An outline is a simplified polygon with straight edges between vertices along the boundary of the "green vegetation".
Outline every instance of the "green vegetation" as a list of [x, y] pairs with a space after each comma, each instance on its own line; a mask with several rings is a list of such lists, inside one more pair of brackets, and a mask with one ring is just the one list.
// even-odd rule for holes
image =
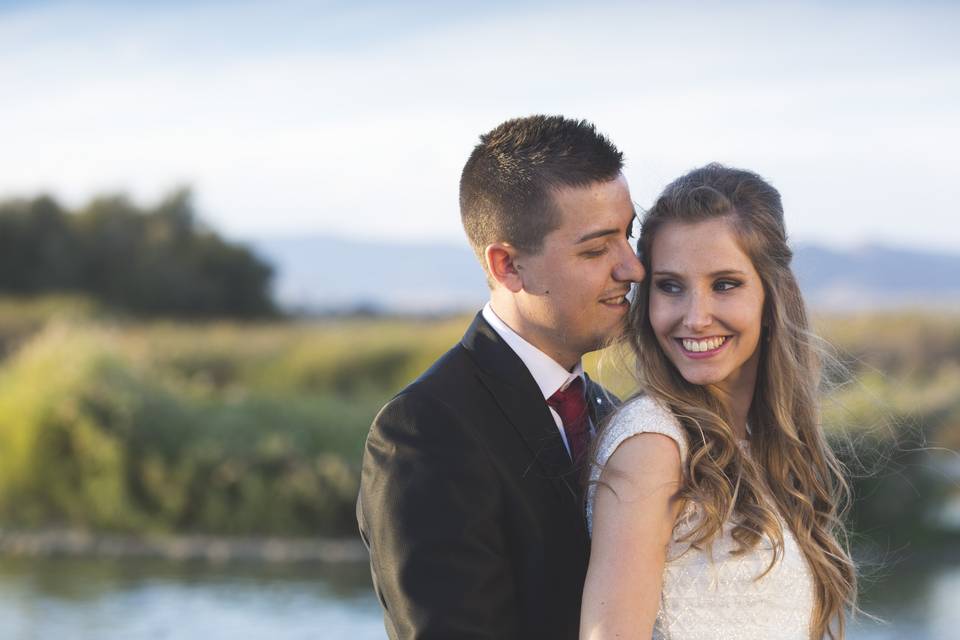
[[0, 524], [20, 528], [58, 526], [145, 533], [196, 532], [224, 534], [343, 535], [355, 532], [354, 510], [361, 447], [371, 419], [382, 403], [448, 347], [462, 329], [462, 321], [435, 324], [429, 333], [410, 323], [373, 322], [316, 324], [233, 324], [117, 323], [76, 301], [0, 302], [0, 327], [10, 332], [0, 340], [12, 346], [0, 367]]
[[828, 398], [824, 414], [825, 423], [832, 429], [835, 446], [850, 469], [855, 501], [851, 516], [853, 528], [860, 536], [891, 546], [923, 546], [954, 540], [959, 532], [958, 525], [942, 522], [943, 505], [960, 498], [960, 315], [911, 312], [870, 316], [829, 318], [820, 323], [823, 336], [833, 345], [852, 375], [850, 382], [842, 382]]
[[98, 197], [78, 211], [66, 211], [52, 198], [43, 196], [28, 200], [8, 200], [0, 202], [0, 291], [18, 295], [33, 295], [54, 292], [75, 292], [88, 295], [111, 307], [139, 315], [187, 317], [225, 317], [246, 318], [273, 315], [276, 311], [268, 293], [272, 269], [243, 247], [227, 242], [197, 221], [189, 190], [179, 189], [151, 208], [139, 208], [122, 196]]
[[[146, 322], [113, 319], [97, 306], [73, 297], [28, 302], [0, 301], [0, 435], [0, 526], [21, 528], [63, 526], [138, 533], [199, 532], [232, 535], [351, 535], [355, 530], [353, 513], [363, 439], [377, 408], [457, 340], [470, 320], [466, 317], [426, 322], [383, 320], [259, 324]], [[957, 493], [958, 480], [944, 475], [960, 440], [960, 322], [955, 318], [895, 314], [855, 318], [824, 318], [820, 329], [838, 348], [859, 382], [839, 386], [827, 407], [827, 423], [855, 474], [856, 506], [853, 519], [859, 533], [893, 541], [933, 539], [944, 532], [933, 517], [942, 501]], [[622, 394], [629, 393], [628, 383], [615, 358], [590, 358], [587, 364], [594, 375]]]

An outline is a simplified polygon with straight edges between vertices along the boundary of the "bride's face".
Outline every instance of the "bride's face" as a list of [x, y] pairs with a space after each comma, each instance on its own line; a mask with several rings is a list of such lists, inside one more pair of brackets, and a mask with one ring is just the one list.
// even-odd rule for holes
[[726, 394], [752, 393], [755, 386], [764, 299], [763, 285], [749, 257], [741, 249], [726, 217], [690, 224], [669, 222], [658, 230], [651, 249], [650, 321], [660, 347], [688, 382], [711, 387]]

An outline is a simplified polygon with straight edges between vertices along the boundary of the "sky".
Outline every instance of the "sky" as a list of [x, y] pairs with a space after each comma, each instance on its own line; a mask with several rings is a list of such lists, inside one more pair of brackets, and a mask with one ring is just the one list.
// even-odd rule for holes
[[846, 248], [869, 243], [960, 252], [960, 37], [960, 2], [739, 3], [553, 2], [256, 2], [5, 2], [0, 2], [0, 198], [50, 193], [69, 206], [79, 206], [96, 194], [123, 192], [148, 205], [179, 185], [192, 185], [200, 215], [214, 228], [234, 238], [315, 234], [374, 240], [464, 242], [457, 206], [458, 175], [478, 136], [508, 118], [535, 113], [556, 113], [591, 120], [623, 150], [633, 199], [643, 209], [670, 180], [696, 166], [716, 161], [757, 171], [782, 191], [791, 239]]

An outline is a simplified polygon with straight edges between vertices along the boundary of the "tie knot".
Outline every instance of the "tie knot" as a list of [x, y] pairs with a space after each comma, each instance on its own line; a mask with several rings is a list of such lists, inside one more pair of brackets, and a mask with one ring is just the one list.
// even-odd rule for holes
[[582, 377], [577, 377], [568, 384], [566, 388], [558, 390], [547, 400], [547, 404], [553, 408], [560, 416], [564, 424], [568, 424], [580, 420], [586, 412], [586, 402], [584, 394], [584, 385]]
[[576, 464], [580, 462], [588, 444], [589, 438], [589, 419], [587, 413], [587, 405], [584, 392], [584, 383], [582, 377], [577, 377], [564, 389], [557, 391], [547, 400], [547, 404], [554, 409], [561, 419], [572, 460]]

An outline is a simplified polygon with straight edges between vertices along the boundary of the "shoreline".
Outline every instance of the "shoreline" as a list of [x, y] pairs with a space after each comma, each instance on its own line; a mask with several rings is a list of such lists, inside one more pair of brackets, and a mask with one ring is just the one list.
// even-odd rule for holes
[[368, 561], [367, 551], [359, 538], [319, 538], [233, 537], [202, 535], [166, 535], [142, 536], [91, 533], [87, 531], [62, 529], [24, 530], [0, 530], [0, 557], [35, 558], [61, 557], [162, 559], [176, 561], [194, 561], [221, 564], [241, 561], [274, 564], [308, 563], [323, 564], [341, 564], [364, 563]]

